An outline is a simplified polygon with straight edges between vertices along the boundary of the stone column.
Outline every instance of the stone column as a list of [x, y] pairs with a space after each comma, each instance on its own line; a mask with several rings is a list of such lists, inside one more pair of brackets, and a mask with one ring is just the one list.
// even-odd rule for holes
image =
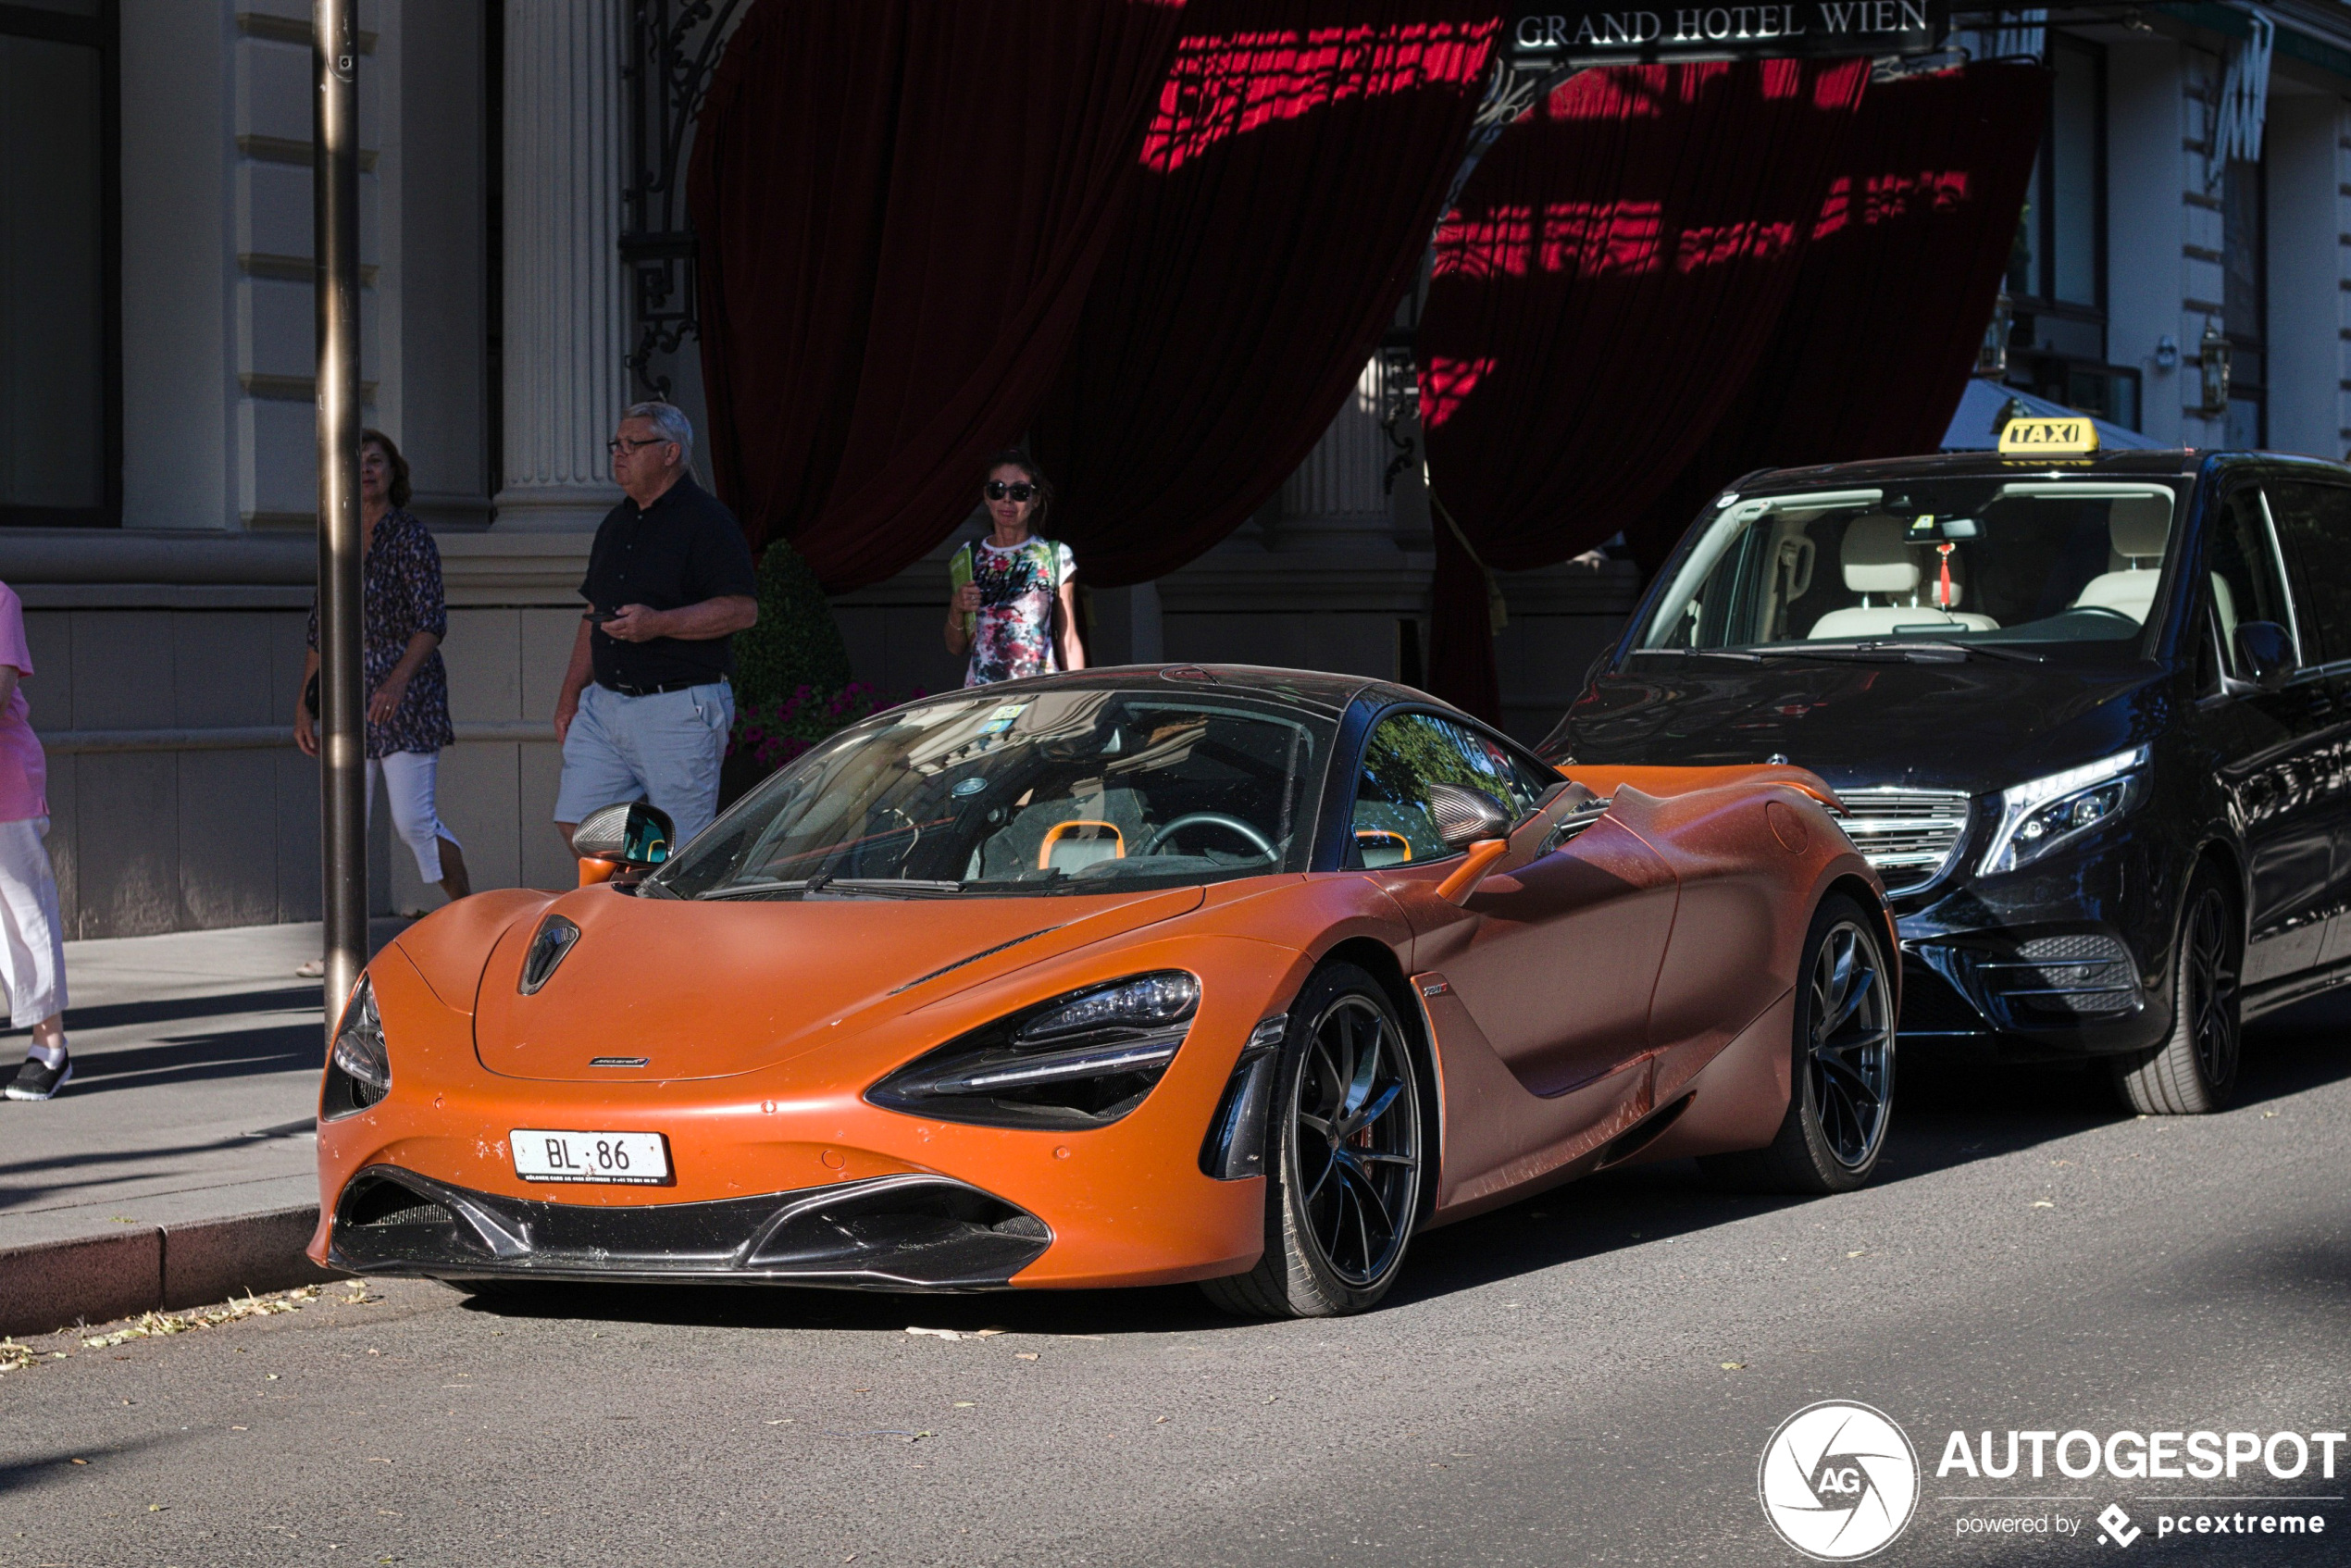
[[1376, 357], [1365, 366], [1354, 391], [1312, 453], [1283, 488], [1275, 548], [1282, 550], [1394, 549], [1393, 521], [1382, 477], [1394, 452], [1381, 426], [1384, 375]]
[[622, 0], [504, 0], [503, 356], [504, 482], [497, 502], [499, 529], [591, 529], [620, 497], [612, 482], [604, 443], [628, 397], [623, 272], [617, 249], [623, 180], [623, 118], [620, 70], [626, 23]]

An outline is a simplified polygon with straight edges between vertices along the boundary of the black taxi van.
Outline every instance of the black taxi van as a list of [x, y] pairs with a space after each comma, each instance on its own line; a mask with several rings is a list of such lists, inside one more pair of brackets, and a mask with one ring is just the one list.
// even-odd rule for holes
[[1843, 797], [1847, 832], [1883, 875], [1901, 925], [1906, 1040], [1983, 1047], [2006, 1059], [2105, 1058], [2129, 1104], [2144, 1113], [2203, 1113], [2227, 1101], [2237, 1073], [2241, 1020], [2351, 979], [2351, 468], [2273, 454], [2096, 450], [2088, 420], [2012, 423], [2001, 451], [1770, 471], [1749, 476], [1706, 506], [1542, 749], [1552, 762], [1684, 764], [1790, 762], [1817, 772]]

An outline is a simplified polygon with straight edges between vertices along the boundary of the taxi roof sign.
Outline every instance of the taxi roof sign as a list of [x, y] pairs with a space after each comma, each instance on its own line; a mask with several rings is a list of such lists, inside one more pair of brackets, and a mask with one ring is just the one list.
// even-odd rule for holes
[[2003, 454], [2044, 455], [2088, 455], [2097, 453], [2098, 442], [2095, 421], [2085, 415], [2064, 417], [2019, 417], [2009, 420], [2000, 432], [1997, 451]]

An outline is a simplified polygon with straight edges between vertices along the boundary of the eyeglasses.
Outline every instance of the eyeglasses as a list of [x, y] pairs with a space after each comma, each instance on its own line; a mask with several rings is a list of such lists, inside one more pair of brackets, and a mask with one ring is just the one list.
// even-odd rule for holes
[[641, 439], [618, 438], [607, 441], [608, 453], [616, 455], [625, 450], [632, 452], [650, 445], [665, 443], [666, 438], [649, 438]]
[[989, 501], [1001, 501], [1008, 498], [1016, 503], [1029, 502], [1036, 493], [1036, 487], [1028, 482], [1014, 482], [1010, 484], [1001, 481], [988, 481], [984, 487], [984, 497]]

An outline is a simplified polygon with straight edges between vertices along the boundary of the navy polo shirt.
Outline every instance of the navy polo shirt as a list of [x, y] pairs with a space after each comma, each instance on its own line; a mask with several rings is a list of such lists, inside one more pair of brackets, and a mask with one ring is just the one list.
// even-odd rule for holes
[[[689, 477], [685, 475], [645, 509], [625, 496], [599, 526], [580, 593], [596, 611], [616, 611], [631, 603], [669, 611], [725, 596], [757, 597], [757, 580], [751, 553], [732, 513]], [[594, 677], [600, 685], [618, 690], [712, 683], [730, 676], [734, 667], [730, 636], [703, 641], [663, 637], [641, 643], [616, 640], [596, 626], [591, 635]]]

